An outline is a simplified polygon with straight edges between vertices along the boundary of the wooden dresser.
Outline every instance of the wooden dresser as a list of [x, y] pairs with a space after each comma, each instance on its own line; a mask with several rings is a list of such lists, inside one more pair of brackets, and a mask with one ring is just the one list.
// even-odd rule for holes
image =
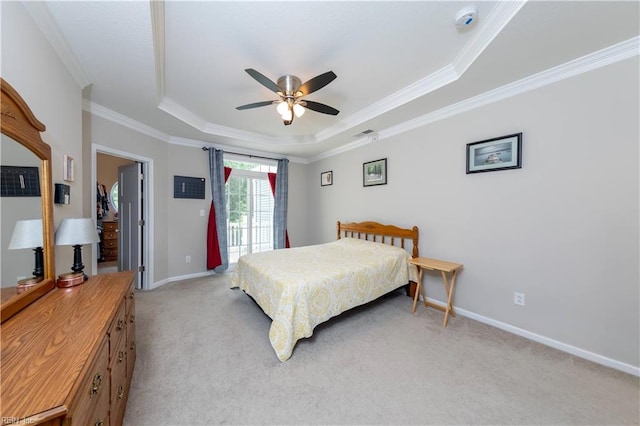
[[102, 242], [102, 254], [105, 261], [118, 261], [118, 221], [103, 221]]
[[121, 425], [123, 418], [136, 357], [135, 336], [135, 315], [134, 271], [126, 271], [90, 277], [88, 281], [76, 287], [54, 289], [2, 324], [1, 347], [1, 385], [0, 416], [3, 424], [28, 424], [98, 426]]

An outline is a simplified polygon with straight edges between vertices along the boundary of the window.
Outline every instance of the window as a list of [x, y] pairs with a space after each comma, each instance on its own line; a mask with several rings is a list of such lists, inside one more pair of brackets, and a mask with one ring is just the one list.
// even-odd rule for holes
[[115, 182], [110, 191], [110, 202], [114, 212], [118, 214], [118, 182]]
[[268, 172], [276, 173], [277, 165], [238, 161], [224, 160], [225, 166], [232, 168], [232, 172], [225, 186], [225, 194], [227, 214], [227, 235], [229, 251], [229, 264], [235, 264], [241, 255], [273, 250], [273, 217], [274, 197], [267, 176]]

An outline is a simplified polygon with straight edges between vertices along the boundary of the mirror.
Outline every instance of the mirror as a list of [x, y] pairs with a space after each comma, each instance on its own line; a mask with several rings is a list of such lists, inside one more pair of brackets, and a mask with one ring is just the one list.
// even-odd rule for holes
[[[2, 168], [2, 195], [0, 206], [1, 227], [0, 232], [0, 257], [1, 287], [15, 287], [17, 282], [29, 278], [34, 270], [34, 255], [32, 243], [36, 243], [33, 238], [43, 239], [41, 225], [33, 233], [33, 226], [39, 223], [23, 222], [27, 220], [41, 220], [42, 216], [39, 179], [40, 173], [40, 159], [23, 145], [4, 134], [0, 134], [0, 164]], [[1, 295], [8, 298], [12, 292], [6, 289]], [[37, 245], [42, 246], [41, 240]], [[26, 231], [20, 234], [20, 230]]]
[[[21, 219], [41, 218], [43, 233], [43, 280], [23, 291], [18, 292], [16, 279], [13, 285], [2, 282], [2, 293], [0, 311], [1, 322], [5, 321], [55, 287], [53, 227], [52, 185], [51, 168], [51, 148], [41, 138], [40, 133], [45, 130], [45, 126], [37, 120], [23, 99], [4, 79], [0, 78], [1, 88], [1, 119], [0, 128], [3, 135], [2, 142], [2, 149], [4, 155], [6, 143], [8, 152], [14, 149], [9, 147], [15, 143], [20, 144], [39, 159], [40, 195], [40, 203], [31, 208], [37, 210], [40, 205], [40, 215], [32, 211], [25, 212]], [[29, 265], [34, 265], [34, 253], [29, 250], [17, 250], [30, 260]], [[33, 271], [29, 268], [21, 273], [27, 276]], [[14, 217], [7, 226], [12, 227], [16, 218]], [[2, 221], [3, 232], [6, 232], [3, 214]], [[3, 254], [6, 247], [2, 246]], [[3, 206], [6, 199], [2, 199]]]

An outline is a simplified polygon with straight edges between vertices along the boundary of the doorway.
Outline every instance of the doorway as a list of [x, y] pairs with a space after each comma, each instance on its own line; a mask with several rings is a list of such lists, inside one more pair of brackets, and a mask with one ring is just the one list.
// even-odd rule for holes
[[119, 262], [122, 251], [122, 245], [119, 241], [120, 232], [119, 227], [121, 216], [119, 209], [119, 182], [118, 167], [134, 165], [139, 163], [129, 159], [104, 153], [98, 151], [96, 159], [96, 223], [100, 236], [100, 241], [97, 248], [98, 274], [120, 271]]
[[[92, 187], [92, 199], [97, 201], [96, 207], [92, 209], [93, 218], [102, 233], [101, 243], [97, 244], [92, 259], [92, 274], [98, 274], [133, 269], [137, 271], [135, 280], [137, 289], [152, 289], [153, 275], [152, 231], [151, 221], [152, 213], [152, 178], [153, 160], [148, 158], [107, 147], [93, 144], [92, 149]], [[133, 185], [140, 195], [141, 208], [133, 222], [140, 227], [132, 227], [130, 210], [127, 214], [127, 226], [122, 227], [122, 212], [119, 211], [121, 194], [127, 188], [122, 185]], [[122, 183], [119, 170], [128, 167], [140, 170], [140, 183]], [[134, 254], [138, 261], [135, 267], [131, 267], [130, 258], [132, 254], [129, 249], [131, 240], [137, 240], [139, 249]], [[128, 243], [123, 248], [123, 241]]]

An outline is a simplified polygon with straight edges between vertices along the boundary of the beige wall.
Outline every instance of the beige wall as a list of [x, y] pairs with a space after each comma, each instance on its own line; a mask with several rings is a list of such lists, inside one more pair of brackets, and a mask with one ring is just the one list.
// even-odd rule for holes
[[[169, 194], [168, 206], [169, 210], [169, 226], [167, 230], [169, 241], [169, 277], [182, 277], [206, 273], [206, 232], [211, 202], [211, 194], [208, 163], [208, 155], [199, 147], [188, 147], [180, 145], [168, 144], [170, 162], [168, 166], [170, 173], [165, 189]], [[301, 245], [300, 242], [306, 240], [306, 166], [289, 162], [289, 198], [290, 214], [288, 224], [288, 229], [292, 246]], [[196, 177], [202, 177], [206, 179], [205, 199], [173, 199], [173, 179], [174, 175]], [[191, 262], [187, 264], [185, 256], [190, 256]], [[203, 210], [204, 216], [199, 215]]]
[[[406, 226], [417, 225], [421, 228], [420, 254], [462, 262], [466, 265], [459, 278], [455, 301], [461, 313], [544, 337], [550, 341], [638, 368], [640, 364], [639, 252], [638, 117], [638, 56], [417, 129], [307, 166], [290, 164], [289, 231], [294, 246], [334, 240], [336, 220], [374, 220]], [[208, 213], [207, 200], [184, 204], [171, 199], [173, 174], [207, 175], [206, 156], [198, 149], [171, 145], [87, 113], [81, 118], [81, 91], [19, 3], [2, 2], [2, 76], [21, 93], [39, 119], [48, 126], [43, 138], [53, 147], [53, 182], [62, 181], [62, 155], [76, 157], [76, 175], [83, 178], [71, 184], [72, 204], [54, 207], [56, 224], [64, 217], [87, 214], [93, 204], [86, 202], [92, 183], [87, 168], [93, 143], [151, 158], [154, 163], [153, 215], [155, 280], [159, 284], [175, 277], [206, 273], [203, 260], [194, 258], [203, 245], [201, 207]], [[523, 169], [471, 175], [465, 175], [465, 144], [518, 131], [524, 132]], [[377, 187], [362, 188], [362, 162], [387, 157], [389, 184]], [[438, 277], [428, 276], [426, 285], [429, 296], [442, 300], [443, 292]], [[71, 262], [71, 250], [57, 249], [56, 271], [67, 270]], [[318, 175], [327, 169], [334, 172], [334, 185], [320, 188]], [[526, 307], [513, 304], [514, 291], [526, 294]], [[192, 263], [185, 266], [183, 258], [191, 251]]]
[[[454, 304], [490, 323], [497, 322], [553, 340], [633, 366], [640, 367], [639, 257], [639, 106], [638, 61], [637, 57], [517, 96], [351, 151], [312, 164], [308, 169], [308, 220], [310, 233], [308, 243], [331, 241], [335, 238], [335, 221], [373, 220], [405, 226], [418, 225], [421, 231], [420, 254], [463, 263], [465, 267], [459, 278]], [[465, 175], [465, 144], [517, 132], [523, 132], [523, 169]], [[362, 188], [362, 163], [386, 157], [388, 161], [388, 185]], [[426, 279], [427, 295], [443, 301], [443, 287], [437, 275]], [[334, 171], [334, 185], [321, 188], [317, 181], [321, 171]], [[513, 292], [525, 293], [526, 306], [513, 305]]]
[[[166, 230], [170, 248], [169, 265], [170, 277], [188, 276], [206, 271], [206, 233], [211, 201], [211, 193], [208, 166], [208, 154], [201, 149], [170, 144], [168, 148], [171, 160], [167, 166], [170, 171], [167, 181], [163, 183], [163, 189], [168, 194], [169, 226]], [[205, 199], [173, 199], [173, 179], [174, 175], [206, 178]], [[191, 262], [186, 263], [186, 256], [191, 256]]]
[[[83, 213], [84, 189], [82, 180], [84, 165], [82, 158], [82, 123], [81, 119], [82, 99], [81, 89], [26, 11], [21, 2], [2, 2], [1, 31], [2, 77], [20, 93], [38, 119], [46, 126], [46, 130], [42, 135], [43, 140], [52, 147], [52, 178], [54, 183], [63, 183], [63, 155], [69, 155], [75, 159], [75, 182], [65, 182], [71, 187], [71, 205], [54, 205], [54, 219], [56, 227], [65, 217], [81, 217]], [[73, 259], [71, 247], [56, 247], [56, 273], [69, 272]], [[90, 249], [83, 252], [90, 255]]]
[[[168, 161], [168, 144], [162, 141], [91, 114], [84, 111], [83, 116], [84, 146], [87, 158], [86, 162], [91, 160], [92, 145], [111, 148], [116, 151], [150, 159], [153, 169], [151, 178], [153, 183], [152, 193], [148, 195], [151, 203], [150, 210], [152, 216], [150, 225], [153, 230], [153, 282], [165, 282], [170, 277], [168, 265], [169, 254], [168, 237], [167, 229], [171, 226], [168, 221], [168, 200], [167, 183], [169, 179]], [[93, 208], [94, 204], [87, 206]]]

